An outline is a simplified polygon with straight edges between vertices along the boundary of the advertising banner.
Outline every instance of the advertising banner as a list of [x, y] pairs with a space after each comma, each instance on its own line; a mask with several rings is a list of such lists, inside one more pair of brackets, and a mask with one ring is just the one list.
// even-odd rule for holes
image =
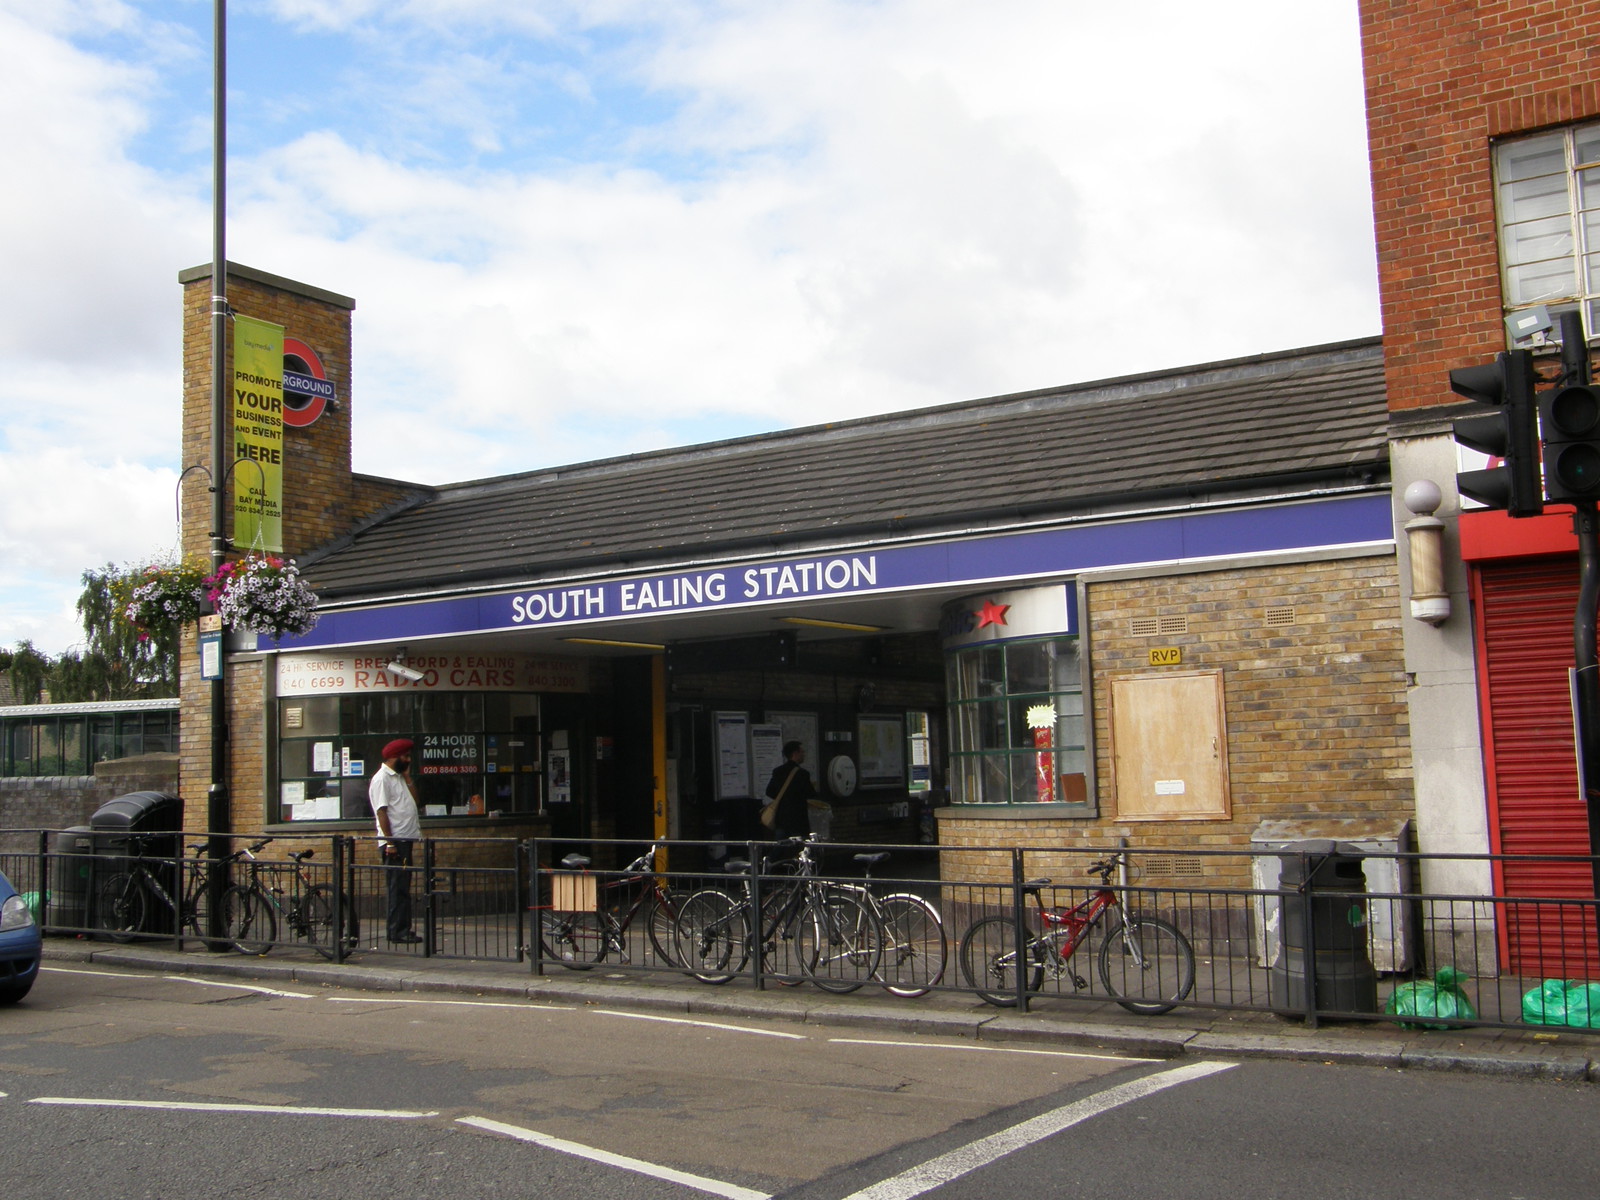
[[234, 327], [232, 407], [234, 442], [233, 468], [234, 542], [239, 549], [282, 552], [283, 386], [283, 326], [236, 315]]

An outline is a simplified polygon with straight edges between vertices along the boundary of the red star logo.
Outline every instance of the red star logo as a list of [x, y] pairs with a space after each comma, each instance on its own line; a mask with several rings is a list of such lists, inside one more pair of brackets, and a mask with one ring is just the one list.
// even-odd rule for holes
[[992, 600], [985, 600], [980, 609], [974, 614], [978, 619], [976, 628], [981, 629], [989, 625], [1000, 626], [1006, 625], [1006, 614], [1011, 606], [995, 604]]

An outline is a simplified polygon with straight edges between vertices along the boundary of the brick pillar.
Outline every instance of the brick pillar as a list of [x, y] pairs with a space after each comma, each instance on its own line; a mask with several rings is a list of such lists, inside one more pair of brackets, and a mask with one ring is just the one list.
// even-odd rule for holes
[[[310, 345], [337, 389], [337, 403], [308, 428], [285, 427], [283, 486], [283, 545], [288, 556], [300, 556], [345, 532], [371, 506], [370, 497], [361, 496], [351, 468], [351, 326], [353, 299], [231, 263], [228, 272], [228, 300], [234, 312], [282, 325], [287, 334]], [[227, 706], [231, 731], [229, 778], [234, 830], [252, 831], [264, 824], [271, 765], [270, 662], [246, 658], [227, 664]], [[183, 295], [183, 420], [181, 468], [211, 464], [211, 265], [180, 272]], [[199, 678], [196, 633], [187, 629], [180, 652], [180, 787], [186, 828], [196, 832], [205, 828], [211, 769], [210, 684]], [[198, 471], [185, 478], [182, 493], [182, 544], [184, 552], [209, 560], [211, 507], [208, 475]], [[231, 420], [222, 434], [232, 442]]]

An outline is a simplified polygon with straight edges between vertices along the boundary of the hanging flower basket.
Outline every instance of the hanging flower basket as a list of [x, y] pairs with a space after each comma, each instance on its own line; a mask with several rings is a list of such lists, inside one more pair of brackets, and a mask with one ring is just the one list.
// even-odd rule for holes
[[251, 631], [276, 638], [307, 633], [318, 621], [316, 594], [300, 579], [296, 563], [273, 556], [252, 554], [242, 560], [223, 564], [216, 574], [204, 581], [211, 589], [209, 595], [226, 625], [235, 630]]
[[152, 564], [128, 576], [124, 615], [138, 629], [141, 640], [148, 640], [154, 635], [198, 619], [206, 594], [207, 579], [205, 569], [198, 558], [186, 557], [177, 562]]

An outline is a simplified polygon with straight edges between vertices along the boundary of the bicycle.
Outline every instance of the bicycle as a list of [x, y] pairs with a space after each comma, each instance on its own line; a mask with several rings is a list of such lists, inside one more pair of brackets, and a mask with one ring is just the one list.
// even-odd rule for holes
[[[618, 879], [601, 884], [595, 893], [594, 906], [542, 911], [539, 923], [541, 955], [573, 970], [588, 970], [615, 954], [621, 963], [632, 962], [625, 935], [636, 917], [643, 911], [650, 945], [661, 962], [672, 967], [679, 966], [673, 934], [684, 893], [670, 889], [656, 872], [655, 863], [659, 847], [654, 845], [623, 869]], [[601, 899], [601, 891], [617, 892], [638, 887], [619, 919]], [[562, 859], [562, 866], [573, 872], [587, 872], [591, 859], [575, 852]]]
[[862, 866], [866, 882], [860, 889], [864, 902], [871, 905], [882, 930], [883, 945], [877, 981], [891, 994], [909, 999], [925, 995], [941, 982], [947, 965], [948, 947], [941, 916], [936, 906], [921, 896], [908, 891], [879, 896], [872, 890], [872, 867], [890, 858], [889, 851], [854, 854], [853, 859]]
[[1039, 991], [1047, 970], [1055, 978], [1069, 977], [1077, 990], [1088, 987], [1088, 981], [1071, 969], [1070, 961], [1095, 927], [1106, 926], [1098, 957], [1100, 980], [1118, 1005], [1140, 1015], [1167, 1013], [1189, 995], [1194, 983], [1194, 952], [1185, 936], [1164, 919], [1127, 912], [1111, 882], [1112, 872], [1120, 872], [1119, 889], [1126, 889], [1126, 858], [1120, 853], [1093, 862], [1087, 873], [1101, 876], [1088, 898], [1071, 908], [1047, 908], [1041, 896], [1051, 879], [1034, 879], [1022, 884], [1023, 894], [1034, 898], [1042, 931], [1027, 937], [1023, 955], [1019, 955], [1017, 922], [1010, 916], [991, 916], [977, 921], [964, 933], [957, 953], [963, 977], [984, 1001], [1003, 1008], [1018, 1005], [1018, 980], [1027, 992]]
[[[203, 903], [210, 890], [213, 875], [241, 857], [239, 852], [213, 862], [204, 859], [208, 844], [204, 842], [192, 846], [193, 859], [146, 859], [142, 853], [147, 840], [136, 836], [129, 840], [134, 852], [126, 869], [115, 870], [97, 882], [94, 897], [94, 925], [114, 941], [126, 943], [155, 932], [147, 927], [152, 897], [168, 908], [174, 915], [173, 932], [181, 938], [186, 929], [198, 938], [212, 943], [206, 927], [209, 914]], [[152, 869], [152, 861], [160, 867], [175, 867], [185, 886], [169, 892], [159, 870]], [[224, 891], [222, 928], [226, 929], [233, 923], [227, 895]]]
[[[315, 855], [311, 849], [288, 854], [293, 864], [290, 896], [286, 906], [282, 899], [284, 889], [277, 883], [279, 868], [276, 864], [264, 864], [256, 857], [274, 839], [268, 836], [235, 855], [250, 863], [250, 882], [233, 884], [224, 895], [229, 940], [240, 953], [257, 956], [267, 954], [277, 943], [280, 916], [290, 931], [327, 959], [336, 958], [335, 888], [330, 884], [313, 882], [304, 864]], [[359, 938], [355, 908], [346, 895], [340, 897], [347, 928], [343, 947], [347, 952], [355, 947]], [[271, 883], [262, 881], [263, 868], [271, 872]]]
[[760, 930], [761, 973], [787, 984], [808, 980], [826, 991], [846, 993], [873, 979], [882, 957], [883, 933], [873, 908], [861, 899], [859, 888], [835, 885], [816, 878], [811, 836], [784, 840], [780, 845], [800, 847], [795, 858], [789, 863], [766, 864], [762, 877], [772, 883], [757, 913], [755, 906], [755, 881], [749, 860], [728, 860], [727, 869], [745, 874], [743, 893], [738, 899], [715, 887], [692, 894], [681, 907], [675, 933], [679, 957], [688, 972], [703, 982], [720, 985], [736, 977], [749, 961], [752, 930]]

